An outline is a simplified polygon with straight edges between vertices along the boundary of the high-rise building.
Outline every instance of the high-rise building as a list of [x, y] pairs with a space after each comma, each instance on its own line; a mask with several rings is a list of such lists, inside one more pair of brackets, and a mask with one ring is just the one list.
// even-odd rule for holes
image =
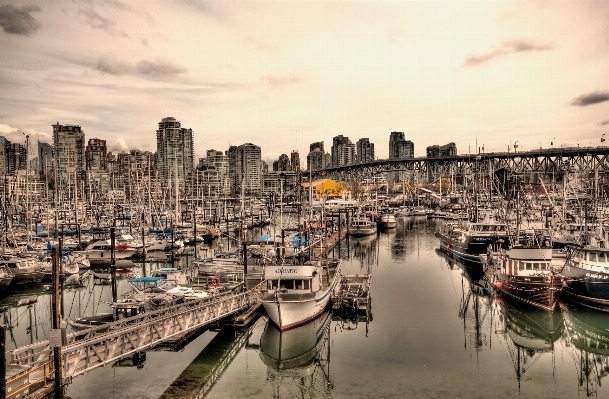
[[406, 159], [414, 157], [414, 142], [405, 139], [404, 132], [391, 132], [390, 136], [389, 145], [389, 159]]
[[180, 122], [172, 117], [166, 117], [158, 124], [157, 137], [157, 167], [162, 182], [175, 181], [177, 168], [177, 178], [180, 185], [183, 185], [186, 177], [193, 171], [194, 165], [194, 138], [192, 129], [182, 128]]
[[231, 193], [236, 194], [241, 193], [242, 186], [247, 194], [253, 194], [260, 193], [262, 188], [261, 157], [261, 151], [260, 147], [251, 143], [246, 143], [239, 146], [231, 146], [227, 152], [229, 160], [229, 172], [231, 188]]
[[[389, 142], [389, 159], [408, 159], [414, 157], [414, 142], [405, 139], [404, 132], [391, 132]], [[399, 172], [388, 172], [388, 183], [393, 184], [412, 177], [410, 172], [406, 173], [401, 171]]]
[[348, 138], [341, 135], [333, 137], [333, 145], [331, 150], [332, 152], [331, 158], [333, 167], [353, 164], [356, 160], [356, 146]]
[[290, 166], [290, 161], [287, 155], [288, 154], [281, 154], [278, 160], [273, 162], [273, 171], [287, 171], [291, 169]]
[[4, 137], [0, 135], [0, 174], [3, 175], [7, 174], [8, 169], [7, 152], [7, 146], [10, 142]]
[[296, 172], [300, 170], [300, 160], [299, 153], [296, 149], [291, 152], [290, 163], [290, 168], [291, 170]]
[[356, 154], [357, 152], [357, 163], [364, 163], [374, 161], [375, 157], [374, 148], [374, 143], [371, 143], [368, 138], [361, 138], [357, 143]]
[[426, 156], [429, 158], [445, 157], [452, 156], [457, 156], [457, 149], [455, 144], [456, 143], [452, 142], [442, 146], [436, 145], [428, 146], [426, 149]]
[[52, 168], [53, 148], [50, 144], [38, 142], [37, 149], [37, 155], [36, 172], [39, 174], [47, 174], [50, 168]]
[[310, 150], [307, 156], [307, 170], [312, 171], [320, 170], [325, 168], [327, 164], [326, 161], [326, 154], [324, 151], [324, 142], [323, 141], [310, 144]]
[[85, 171], [86, 166], [85, 157], [85, 134], [80, 125], [61, 125], [57, 122], [53, 127], [53, 152], [55, 160], [56, 174], [58, 189], [63, 190], [72, 190], [76, 185], [77, 179], [81, 178]]
[[[200, 158], [198, 169], [202, 171], [207, 170], [214, 169], [218, 172], [216, 177], [218, 181], [217, 186], [219, 196], [220, 195], [226, 195], [230, 194], [229, 173], [229, 160], [227, 155], [221, 151], [213, 150], [206, 150], [206, 158]], [[203, 175], [210, 180], [212, 175], [212, 174]]]
[[27, 151], [25, 146], [18, 143], [10, 143], [10, 142], [6, 144], [7, 170], [7, 174], [11, 175], [15, 175], [18, 170], [26, 170]]
[[92, 171], [108, 171], [107, 158], [107, 149], [106, 140], [99, 139], [95, 138], [90, 138], [85, 150], [86, 165], [86, 169]]

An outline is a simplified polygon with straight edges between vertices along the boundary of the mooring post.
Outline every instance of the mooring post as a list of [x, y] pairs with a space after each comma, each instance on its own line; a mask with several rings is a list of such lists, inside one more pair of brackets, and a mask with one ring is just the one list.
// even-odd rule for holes
[[0, 399], [6, 399], [6, 361], [4, 355], [6, 352], [6, 347], [5, 343], [6, 339], [6, 329], [5, 325], [0, 325], [0, 353], [2, 353], [2, 358], [0, 364]]
[[[61, 257], [61, 248], [55, 247], [53, 250], [52, 278], [53, 282], [52, 307], [52, 325], [54, 330], [61, 329], [61, 318], [59, 309], [60, 299], [60, 279]], [[53, 349], [53, 357], [55, 382], [54, 399], [63, 399], [64, 395], [63, 388], [63, 369], [61, 363], [61, 347], [56, 345]]]
[[111, 248], [110, 269], [111, 275], [112, 293], [113, 301], [116, 302], [117, 300], [116, 274], [115, 250], [115, 227], [110, 227], [111, 244]]

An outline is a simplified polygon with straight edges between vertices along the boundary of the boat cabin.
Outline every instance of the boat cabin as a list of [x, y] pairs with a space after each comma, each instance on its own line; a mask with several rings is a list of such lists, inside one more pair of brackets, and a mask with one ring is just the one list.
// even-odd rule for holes
[[290, 294], [301, 294], [319, 291], [321, 287], [321, 281], [322, 273], [320, 267], [312, 265], [284, 265], [282, 266], [267, 266], [265, 273], [267, 280], [267, 289], [270, 291], [278, 290]]

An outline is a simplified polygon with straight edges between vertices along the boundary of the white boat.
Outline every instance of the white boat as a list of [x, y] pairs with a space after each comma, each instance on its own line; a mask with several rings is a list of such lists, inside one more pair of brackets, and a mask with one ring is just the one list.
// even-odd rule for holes
[[341, 259], [319, 261], [314, 264], [296, 265], [273, 265], [265, 266], [266, 292], [262, 297], [262, 303], [270, 319], [282, 330], [287, 330], [298, 326], [312, 320], [323, 312], [329, 304], [332, 292], [340, 280]]
[[[84, 255], [90, 262], [110, 262], [112, 249], [110, 240], [100, 240], [88, 245], [86, 249], [82, 251], [74, 251], [75, 253]], [[124, 245], [115, 245], [115, 259], [125, 259], [133, 256], [136, 250], [133, 248], [128, 247]]]
[[349, 228], [349, 233], [351, 236], [358, 237], [371, 235], [376, 233], [377, 231], [376, 223], [372, 222], [370, 219], [363, 217], [356, 217], [352, 219]]
[[379, 224], [382, 229], [391, 229], [396, 228], [397, 223], [396, 219], [394, 215], [390, 213], [383, 213], [380, 218], [379, 223]]

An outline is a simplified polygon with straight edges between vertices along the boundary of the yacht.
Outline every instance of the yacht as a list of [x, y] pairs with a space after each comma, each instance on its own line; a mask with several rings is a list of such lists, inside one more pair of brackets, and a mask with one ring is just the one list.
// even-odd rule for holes
[[295, 265], [273, 265], [265, 266], [266, 288], [261, 301], [269, 317], [281, 331], [287, 330], [303, 324], [320, 315], [330, 303], [331, 293], [340, 280], [341, 259], [326, 259], [313, 264]]
[[[88, 245], [84, 251], [75, 251], [75, 253], [84, 255], [91, 262], [100, 262], [109, 263], [111, 258], [112, 247], [109, 239], [97, 241]], [[126, 244], [122, 245], [115, 245], [115, 249], [114, 253], [115, 259], [124, 259], [132, 257], [136, 250], [130, 247]]]
[[6, 257], [0, 258], [0, 267], [5, 266], [13, 276], [11, 284], [40, 283], [46, 274], [42, 270], [41, 272], [40, 264], [34, 257], [20, 257], [12, 256], [10, 257]]

